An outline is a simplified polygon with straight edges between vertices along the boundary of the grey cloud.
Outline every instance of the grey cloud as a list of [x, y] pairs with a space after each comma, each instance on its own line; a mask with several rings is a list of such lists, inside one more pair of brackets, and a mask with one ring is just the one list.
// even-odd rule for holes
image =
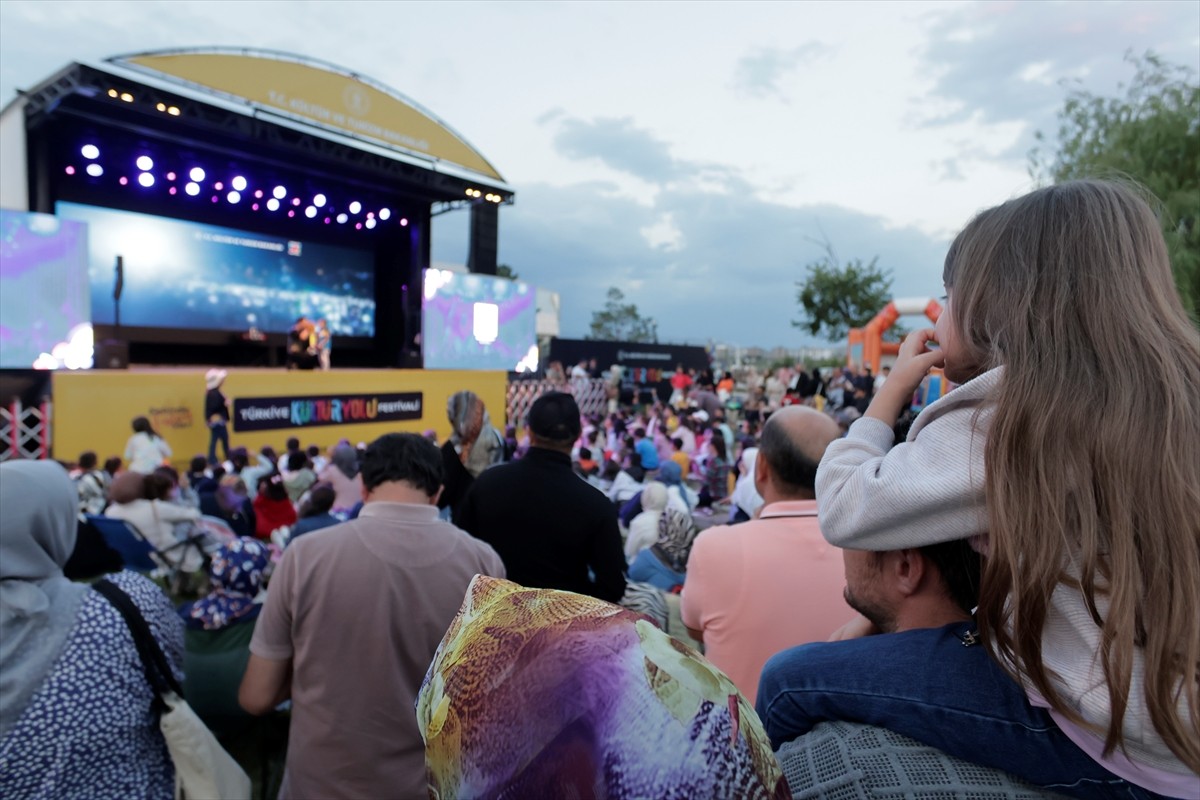
[[[500, 261], [511, 264], [524, 279], [562, 294], [562, 331], [567, 337], [585, 334], [593, 311], [601, 307], [607, 286], [619, 285], [641, 310], [658, 320], [660, 337], [667, 341], [725, 341], [745, 345], [803, 344], [813, 341], [789, 325], [796, 316], [795, 282], [802, 278], [805, 264], [822, 256], [821, 246], [813, 241], [826, 234], [843, 259], [880, 257], [881, 265], [894, 271], [893, 289], [899, 296], [939, 294], [942, 261], [947, 244], [912, 229], [889, 229], [881, 219], [836, 206], [789, 207], [760, 200], [734, 177], [729, 180], [730, 191], [665, 193], [651, 209], [594, 185], [559, 187], [536, 184], [523, 187], [516, 205], [501, 212]], [[639, 231], [668, 212], [682, 234], [682, 248], [671, 253], [650, 246]]]
[[596, 159], [610, 167], [654, 183], [666, 182], [681, 174], [681, 165], [671, 156], [667, 143], [654, 137], [650, 132], [636, 127], [632, 119], [599, 118], [589, 121], [572, 118], [564, 119], [554, 139], [554, 145], [558, 152], [566, 157], [579, 160]]
[[783, 99], [779, 84], [783, 77], [804, 63], [828, 54], [832, 49], [817, 41], [810, 41], [792, 49], [770, 48], [761, 48], [750, 54], [742, 57], [737, 63], [734, 78], [734, 88], [738, 91], [753, 97], [764, 98], [773, 95]]
[[1108, 94], [1133, 75], [1131, 67], [1123, 62], [1123, 53], [1152, 50], [1177, 63], [1195, 65], [1197, 20], [1194, 3], [1140, 1], [1117, 3], [1024, 3], [998, 2], [971, 4], [931, 16], [929, 44], [921, 55], [932, 73], [937, 74], [933, 94], [958, 106], [951, 112], [925, 116], [923, 124], [940, 125], [975, 118], [984, 123], [1026, 122], [1023, 137], [1006, 157], [1023, 156], [1032, 143], [1033, 130], [1051, 134], [1057, 127], [1056, 116], [1068, 90], [1062, 85], [1079, 75], [1088, 90]]

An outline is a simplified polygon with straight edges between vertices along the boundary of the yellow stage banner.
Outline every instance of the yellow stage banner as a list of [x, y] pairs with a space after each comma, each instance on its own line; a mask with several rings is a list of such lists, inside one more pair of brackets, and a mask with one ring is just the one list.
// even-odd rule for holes
[[[222, 389], [233, 415], [230, 430], [230, 447], [245, 446], [253, 453], [266, 444], [281, 452], [287, 438], [297, 436], [304, 447], [315, 444], [324, 450], [344, 438], [357, 445], [389, 432], [436, 430], [440, 442], [451, 434], [445, 407], [451, 394], [469, 388], [483, 399], [494, 426], [504, 429], [507, 376], [505, 372], [397, 370], [344, 370], [317, 372], [250, 369], [230, 371]], [[53, 375], [53, 458], [75, 461], [80, 453], [93, 449], [101, 459], [124, 453], [132, 419], [144, 415], [173, 450], [175, 466], [184, 467], [193, 456], [207, 454], [210, 435], [204, 415], [205, 385], [204, 370], [174, 370], [59, 372]]]
[[477, 151], [446, 126], [419, 109], [369, 83], [316, 64], [252, 54], [220, 52], [181, 52], [139, 55], [115, 60], [215, 91], [378, 142], [453, 163], [497, 180], [503, 180], [494, 167]]

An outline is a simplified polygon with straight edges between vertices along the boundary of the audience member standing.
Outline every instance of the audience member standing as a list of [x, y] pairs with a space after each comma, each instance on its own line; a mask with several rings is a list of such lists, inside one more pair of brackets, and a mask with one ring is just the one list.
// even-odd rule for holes
[[570, 394], [549, 391], [534, 402], [528, 416], [531, 447], [523, 459], [482, 472], [466, 495], [456, 523], [468, 532], [493, 546], [503, 559], [510, 579], [527, 587], [562, 589], [589, 595], [616, 603], [625, 591], [624, 560], [616, 510], [603, 494], [574, 474], [569, 455], [582, 430], [578, 405]]
[[229, 442], [228, 425], [230, 421], [230, 413], [227, 399], [221, 390], [227, 375], [226, 370], [212, 369], [206, 373], [205, 419], [210, 431], [210, 441], [208, 451], [209, 464], [217, 464], [216, 447], [218, 442], [222, 445], [223, 457], [229, 459]]
[[493, 549], [439, 519], [435, 502], [442, 483], [442, 464], [437, 448], [417, 434], [386, 434], [368, 447], [361, 466], [367, 500], [358, 519], [303, 536], [288, 546], [272, 580], [251, 644], [251, 656], [238, 697], [249, 713], [265, 714], [290, 696], [292, 711], [285, 779], [280, 798], [349, 797], [428, 798], [423, 744], [414, 711], [416, 696], [434, 652], [459, 608], [471, 579], [477, 574], [504, 577], [504, 566]]
[[153, 428], [148, 418], [140, 416], [133, 419], [131, 425], [134, 432], [127, 442], [124, 455], [128, 470], [148, 475], [172, 456], [172, 449]]
[[681, 603], [682, 618], [694, 638], [704, 642], [706, 654], [749, 697], [756, 696], [760, 671], [771, 655], [802, 642], [823, 641], [852, 615], [842, 600], [844, 580], [841, 551], [824, 540], [818, 524], [814, 487], [816, 468], [828, 444], [839, 437], [840, 429], [831, 418], [810, 408], [794, 405], [776, 411], [765, 424], [751, 475], [763, 503], [758, 517], [738, 525], [714, 527], [701, 533], [692, 548]]
[[[52, 461], [12, 460], [0, 465], [0, 658], [0, 795], [6, 798], [129, 797], [172, 799], [176, 773], [158, 725], [155, 693], [146, 678], [140, 657], [123, 617], [109, 601], [83, 583], [68, 581], [61, 571], [75, 545], [78, 497], [65, 471]], [[159, 587], [132, 572], [118, 572], [107, 579], [129, 596], [147, 621], [177, 678], [181, 679], [182, 625]]]
[[319, 366], [321, 370], [326, 371], [330, 370], [331, 366], [332, 334], [328, 326], [326, 319], [322, 318], [317, 321], [314, 337]]
[[102, 514], [108, 503], [109, 479], [106, 473], [98, 468], [98, 459], [96, 453], [89, 451], [82, 454], [79, 459], [80, 475], [74, 480], [78, 492], [80, 509], [80, 513], [97, 515]]

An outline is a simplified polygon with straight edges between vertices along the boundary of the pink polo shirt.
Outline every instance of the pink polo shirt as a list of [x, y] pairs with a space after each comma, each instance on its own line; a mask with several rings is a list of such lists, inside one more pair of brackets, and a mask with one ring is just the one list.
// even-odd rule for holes
[[835, 630], [855, 615], [843, 600], [844, 570], [841, 550], [825, 542], [818, 525], [816, 501], [787, 501], [764, 505], [758, 519], [733, 526], [714, 527], [703, 532], [696, 538], [687, 566], [687, 576], [681, 599], [682, 620], [687, 627], [703, 632], [706, 657], [725, 672], [751, 702], [755, 701], [761, 670], [769, 657], [780, 651], [804, 643], [826, 640]]

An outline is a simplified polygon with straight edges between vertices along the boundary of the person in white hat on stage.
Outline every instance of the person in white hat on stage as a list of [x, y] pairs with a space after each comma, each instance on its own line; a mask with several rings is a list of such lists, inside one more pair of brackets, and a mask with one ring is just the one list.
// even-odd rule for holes
[[205, 376], [206, 387], [205, 408], [205, 418], [210, 429], [210, 440], [208, 452], [208, 460], [211, 465], [216, 463], [216, 447], [219, 440], [222, 446], [224, 459], [229, 459], [229, 443], [228, 424], [230, 420], [230, 413], [227, 399], [220, 389], [227, 375], [226, 371], [214, 368], [209, 370]]

